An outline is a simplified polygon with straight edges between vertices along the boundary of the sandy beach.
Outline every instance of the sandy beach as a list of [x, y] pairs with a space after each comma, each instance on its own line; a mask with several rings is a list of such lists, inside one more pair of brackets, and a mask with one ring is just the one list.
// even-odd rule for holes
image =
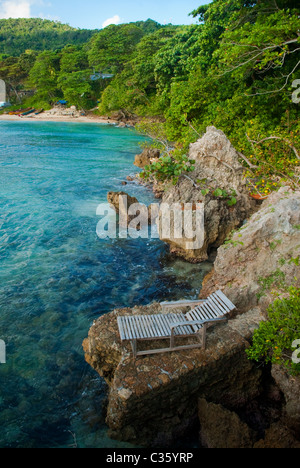
[[0, 115], [0, 121], [31, 121], [29, 122], [37, 121], [52, 122], [50, 121], [57, 122], [70, 122], [91, 123], [114, 124], [118, 124], [118, 122], [99, 116], [88, 115], [84, 116], [79, 116], [52, 114], [51, 111], [47, 112], [47, 111], [40, 114], [36, 115], [35, 114], [26, 116], [12, 115], [4, 114]]

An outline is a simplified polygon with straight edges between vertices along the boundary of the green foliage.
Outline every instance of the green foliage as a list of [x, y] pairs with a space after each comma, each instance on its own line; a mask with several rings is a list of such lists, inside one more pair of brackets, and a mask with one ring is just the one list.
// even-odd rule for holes
[[48, 102], [49, 100], [53, 102], [62, 96], [58, 88], [58, 77], [60, 62], [60, 55], [58, 52], [46, 51], [40, 54], [37, 58], [34, 64], [29, 73], [29, 82], [37, 89], [36, 98], [38, 100], [43, 100]]
[[128, 61], [135, 49], [135, 47], [144, 35], [143, 30], [132, 23], [131, 24], [111, 25], [102, 30], [91, 39], [88, 54], [90, 64], [100, 70], [108, 72], [116, 73], [122, 70], [124, 62]]
[[[258, 282], [260, 286], [260, 290], [257, 294], [257, 298], [259, 299], [264, 296], [267, 292], [271, 292], [271, 290], [275, 288], [284, 290], [286, 286], [285, 283], [285, 274], [279, 269], [278, 269], [266, 277], [260, 277], [258, 278]], [[275, 250], [274, 249], [278, 244], [275, 243], [270, 245], [271, 250]]]
[[198, 56], [201, 50], [198, 43], [198, 39], [201, 33], [201, 27], [195, 25], [180, 28], [174, 37], [171, 37], [164, 47], [160, 48], [155, 55], [155, 60], [154, 73], [157, 84], [158, 92], [164, 94], [169, 91], [172, 81], [177, 81], [186, 80], [188, 76], [193, 59]]
[[6, 83], [7, 89], [7, 93], [12, 104], [13, 102], [19, 103], [21, 100], [18, 94], [24, 87], [24, 83], [28, 77], [29, 72], [34, 64], [36, 59], [37, 53], [28, 49], [25, 53], [23, 53], [18, 57], [11, 57], [3, 55], [0, 61], [0, 76]]
[[175, 185], [182, 174], [194, 171], [194, 167], [195, 161], [189, 159], [188, 156], [181, 154], [174, 150], [168, 154], [164, 155], [156, 162], [154, 162], [150, 165], [145, 167], [143, 171], [140, 175], [140, 177], [146, 180], [152, 180], [154, 179], [163, 182], [167, 181], [171, 181]]
[[74, 105], [80, 108], [89, 108], [89, 97], [92, 92], [92, 88], [91, 83], [89, 80], [90, 72], [84, 70], [82, 71], [77, 71], [72, 73], [64, 74], [60, 74], [58, 79], [57, 84], [59, 88], [63, 93], [63, 97], [67, 100], [69, 105]]
[[148, 121], [147, 119], [137, 124], [137, 129], [148, 138], [147, 146], [154, 147], [160, 150], [161, 156], [158, 160], [153, 162], [149, 165], [145, 166], [144, 170], [141, 172], [140, 177], [145, 180], [165, 182], [169, 181], [175, 185], [178, 181], [180, 176], [185, 175], [190, 172], [194, 172], [195, 166], [194, 168], [195, 161], [190, 159], [185, 153], [185, 148], [170, 145], [166, 137], [165, 127], [162, 122]]
[[[162, 26], [152, 20], [126, 24], [109, 26], [100, 31], [91, 32], [84, 45], [74, 40], [60, 44], [49, 39], [47, 47], [54, 47], [60, 50], [40, 53], [27, 51], [15, 58], [16, 53], [0, 47], [0, 76], [7, 81], [10, 98], [18, 101], [19, 92], [29, 88], [37, 90], [30, 102], [45, 102], [49, 104], [63, 96], [71, 104], [86, 108], [95, 107], [99, 101], [99, 113], [105, 114], [122, 109], [130, 113], [145, 117], [158, 117], [163, 124], [166, 140], [174, 142], [181, 155], [187, 154], [189, 145], [201, 136], [209, 125], [222, 129], [240, 153], [250, 193], [269, 194], [288, 182], [293, 188], [299, 186], [299, 165], [300, 137], [299, 104], [292, 102], [293, 81], [299, 78], [299, 49], [300, 10], [297, 0], [215, 0], [195, 10], [192, 15], [199, 18], [199, 24], [187, 26]], [[78, 38], [83, 32], [58, 23], [36, 20], [2, 20], [0, 24], [0, 38], [2, 26], [13, 35], [19, 33], [27, 49], [37, 49], [30, 40], [38, 30], [41, 47], [46, 50], [42, 30], [65, 39], [64, 34], [78, 33]], [[114, 73], [113, 79], [91, 82], [89, 77], [94, 71]], [[234, 205], [236, 197], [232, 196], [227, 203]], [[176, 175], [174, 167], [169, 170]], [[6, 39], [0, 44], [9, 44]]]
[[99, 109], [102, 114], [123, 108], [131, 112], [135, 112], [141, 115], [153, 115], [163, 112], [162, 108], [155, 110], [155, 105], [151, 102], [151, 98], [155, 98], [157, 87], [155, 76], [156, 56], [158, 51], [163, 48], [170, 38], [174, 36], [178, 28], [169, 26], [158, 30], [152, 34], [145, 35], [136, 46], [132, 59], [125, 62], [123, 66], [123, 71], [119, 73], [102, 94]]
[[[161, 29], [165, 27], [163, 26], [157, 22], [150, 19], [145, 20], [147, 21], [139, 21], [132, 23], [136, 26], [142, 30], [146, 35], [156, 32], [156, 31]], [[171, 25], [166, 25], [169, 26]]]
[[34, 18], [28, 19], [23, 18], [19, 19], [0, 19], [0, 53], [13, 56], [17, 56], [29, 49], [39, 51], [60, 49], [69, 44], [79, 45], [85, 43], [98, 31], [92, 30], [86, 30], [73, 28], [68, 25], [59, 22]]
[[293, 374], [300, 374], [300, 364], [293, 361], [292, 357], [293, 349], [293, 343], [300, 338], [300, 289], [292, 287], [289, 290], [289, 297], [284, 299], [278, 299], [268, 308], [268, 320], [261, 323], [258, 329], [254, 333], [252, 346], [246, 351], [249, 359], [260, 362], [262, 360], [267, 363], [271, 363], [283, 365]]
[[[252, 76], [251, 80], [257, 76], [262, 76], [275, 69], [289, 70], [288, 62], [296, 65], [297, 61], [293, 50], [297, 49], [299, 21], [298, 17], [289, 10], [278, 10], [273, 3], [273, 8], [270, 9], [268, 13], [258, 5], [252, 8], [252, 14], [255, 18], [255, 22], [245, 22], [240, 28], [230, 28], [225, 31], [223, 35], [223, 39], [216, 54], [218, 56], [220, 65], [225, 71], [232, 72], [232, 76], [236, 76], [243, 79]], [[283, 85], [286, 77], [282, 77], [282, 84], [279, 80], [278, 89]], [[259, 82], [257, 82], [258, 87], [261, 87]]]
[[93, 107], [93, 104], [97, 98], [97, 93], [100, 91], [99, 82], [95, 82], [90, 79], [92, 72], [89, 66], [87, 54], [83, 48], [78, 46], [67, 46], [61, 51], [60, 66], [57, 80], [57, 84], [64, 97], [68, 102], [69, 105], [75, 105], [76, 107], [88, 109], [88, 108]]
[[[109, 80], [93, 80], [89, 79], [99, 66], [102, 71], [119, 72], [130, 58], [141, 38], [165, 28], [151, 20], [117, 26], [112, 25], [100, 31], [92, 31], [76, 29], [58, 22], [38, 19], [9, 20], [0, 20], [0, 35], [1, 41], [0, 52], [0, 76], [7, 84], [9, 98], [12, 103], [21, 103], [21, 96], [24, 90], [36, 90], [35, 97], [26, 98], [24, 105], [28, 104], [37, 106], [42, 103], [48, 108], [57, 98], [65, 98], [70, 105], [86, 108], [95, 107], [100, 95], [109, 83]], [[130, 101], [136, 106], [139, 98], [134, 96], [141, 94], [133, 89], [128, 93], [124, 92], [127, 97], [126, 106]]]
[[[216, 188], [209, 187], [207, 188], [203, 188], [202, 187], [201, 192], [203, 196], [207, 196], [209, 194], [214, 197], [217, 198], [226, 200], [226, 202], [229, 207], [233, 206], [237, 204], [237, 194], [235, 190], [233, 189], [228, 189], [226, 190], [218, 187]], [[201, 185], [203, 182], [206, 186], [206, 180], [202, 181], [197, 179], [197, 183]]]

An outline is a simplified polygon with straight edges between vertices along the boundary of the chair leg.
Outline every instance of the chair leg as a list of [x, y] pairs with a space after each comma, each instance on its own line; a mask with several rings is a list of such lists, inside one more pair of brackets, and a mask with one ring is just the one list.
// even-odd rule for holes
[[174, 349], [175, 345], [175, 342], [174, 329], [171, 330], [170, 344], [170, 348], [171, 350]]
[[136, 360], [137, 354], [137, 340], [132, 340], [131, 343], [133, 355]]
[[205, 351], [206, 347], [206, 340], [207, 330], [208, 324], [205, 323], [203, 326], [202, 331], [202, 347]]

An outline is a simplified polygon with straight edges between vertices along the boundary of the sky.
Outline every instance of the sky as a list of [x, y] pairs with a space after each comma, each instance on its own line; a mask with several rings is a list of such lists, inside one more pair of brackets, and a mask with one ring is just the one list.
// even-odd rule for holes
[[118, 24], [144, 20], [150, 18], [162, 24], [172, 23], [173, 24], [191, 24], [197, 21], [189, 15], [191, 11], [204, 4], [210, 3], [210, 0], [101, 0], [0, 0], [0, 19], [7, 18], [40, 18], [53, 20], [68, 24], [73, 27], [87, 29], [100, 29], [110, 24]]

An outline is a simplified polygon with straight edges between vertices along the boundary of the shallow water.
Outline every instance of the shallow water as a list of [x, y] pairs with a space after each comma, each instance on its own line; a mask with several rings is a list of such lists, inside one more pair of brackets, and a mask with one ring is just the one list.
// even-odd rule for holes
[[127, 175], [136, 172], [133, 162], [142, 138], [132, 130], [97, 124], [29, 122], [2, 122], [0, 127], [0, 338], [6, 342], [7, 364], [0, 364], [0, 447], [67, 447], [116, 448], [130, 445], [109, 439], [101, 408], [105, 401], [106, 389], [104, 382], [84, 361], [82, 343], [94, 319], [114, 308], [170, 299], [195, 298], [199, 292], [204, 274], [210, 269], [210, 265], [190, 265], [182, 261], [170, 259], [165, 245], [157, 239], [112, 239], [100, 240], [95, 233], [99, 218], [96, 214], [97, 205], [106, 201], [107, 192], [123, 190], [147, 204], [155, 201], [151, 191], [135, 182], [123, 187], [121, 183]]

